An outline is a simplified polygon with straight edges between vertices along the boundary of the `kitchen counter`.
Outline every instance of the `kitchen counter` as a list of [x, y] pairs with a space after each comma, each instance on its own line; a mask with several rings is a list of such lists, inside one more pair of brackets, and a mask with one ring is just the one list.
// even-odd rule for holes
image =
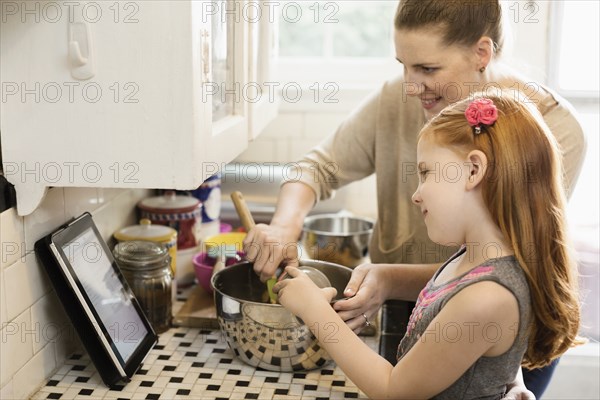
[[[319, 369], [302, 372], [285, 373], [268, 371], [249, 366], [236, 358], [228, 347], [219, 330], [205, 330], [193, 328], [177, 327], [160, 334], [158, 344], [151, 350], [142, 367], [133, 377], [131, 381], [115, 390], [109, 390], [104, 384], [87, 354], [73, 354], [56, 372], [30, 399], [262, 399], [362, 399], [366, 398], [333, 362]], [[186, 291], [179, 293], [174, 309], [174, 315], [185, 301]], [[377, 351], [378, 341], [376, 337], [361, 337], [372, 348]]]

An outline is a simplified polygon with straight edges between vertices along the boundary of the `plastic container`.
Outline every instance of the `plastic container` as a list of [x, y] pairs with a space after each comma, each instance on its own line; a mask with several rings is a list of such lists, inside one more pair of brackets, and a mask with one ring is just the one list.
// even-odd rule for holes
[[209, 253], [209, 255], [214, 256], [214, 251], [213, 249], [220, 246], [228, 245], [230, 246], [234, 244], [236, 251], [243, 251], [243, 241], [246, 236], [246, 232], [229, 232], [215, 235], [208, 237], [203, 241], [203, 245], [204, 251]]
[[[193, 259], [194, 268], [195, 268], [196, 279], [198, 283], [207, 293], [212, 294], [213, 292], [213, 288], [211, 282], [214, 266], [217, 259], [208, 255], [206, 252], [202, 252], [195, 255]], [[234, 258], [227, 258], [225, 265], [228, 266], [235, 264], [243, 259], [245, 253], [241, 252], [237, 252], [238, 259]]]

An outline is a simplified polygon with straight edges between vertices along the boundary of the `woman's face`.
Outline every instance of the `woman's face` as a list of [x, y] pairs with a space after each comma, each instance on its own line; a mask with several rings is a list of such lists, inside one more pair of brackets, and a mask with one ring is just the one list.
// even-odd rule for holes
[[477, 54], [476, 44], [471, 48], [456, 45], [448, 46], [443, 44], [441, 33], [436, 29], [421, 28], [414, 30], [395, 30], [395, 40], [396, 58], [404, 65], [405, 90], [407, 95], [419, 97], [427, 118], [431, 118], [448, 105], [465, 98], [482, 84], [483, 74], [478, 70], [483, 66]]

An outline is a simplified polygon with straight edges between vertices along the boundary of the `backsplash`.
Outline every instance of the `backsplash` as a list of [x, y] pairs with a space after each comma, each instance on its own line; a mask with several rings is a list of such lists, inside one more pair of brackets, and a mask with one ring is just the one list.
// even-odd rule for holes
[[135, 205], [141, 199], [152, 195], [152, 190], [66, 188], [52, 188], [48, 192], [41, 205], [34, 213], [24, 217], [18, 216], [14, 207], [0, 213], [0, 399], [20, 399], [27, 398], [80, 345], [77, 335], [62, 307], [46, 274], [38, 264], [34, 251], [35, 241], [54, 230], [62, 224], [86, 211], [91, 213], [97, 226], [105, 240], [109, 240], [113, 232], [118, 228], [135, 223]]

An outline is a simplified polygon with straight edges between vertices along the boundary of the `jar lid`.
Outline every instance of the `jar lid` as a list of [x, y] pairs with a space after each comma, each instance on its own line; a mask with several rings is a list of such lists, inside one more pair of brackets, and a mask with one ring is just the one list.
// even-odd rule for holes
[[145, 211], [163, 213], [166, 211], [174, 213], [183, 213], [193, 211], [200, 206], [200, 202], [197, 198], [190, 196], [184, 196], [178, 195], [173, 191], [168, 191], [162, 196], [158, 196], [144, 199], [139, 202], [138, 206]]
[[119, 241], [146, 240], [162, 242], [167, 242], [176, 238], [177, 234], [176, 230], [167, 226], [161, 225], [152, 225], [149, 219], [144, 218], [140, 220], [139, 225], [134, 225], [123, 228], [114, 233], [114, 237]]
[[118, 263], [121, 268], [128, 269], [134, 268], [138, 270], [146, 270], [155, 269], [164, 265], [166, 259], [168, 262], [169, 256], [168, 251], [165, 246], [151, 241], [136, 240], [118, 243], [113, 250], [113, 254]]

